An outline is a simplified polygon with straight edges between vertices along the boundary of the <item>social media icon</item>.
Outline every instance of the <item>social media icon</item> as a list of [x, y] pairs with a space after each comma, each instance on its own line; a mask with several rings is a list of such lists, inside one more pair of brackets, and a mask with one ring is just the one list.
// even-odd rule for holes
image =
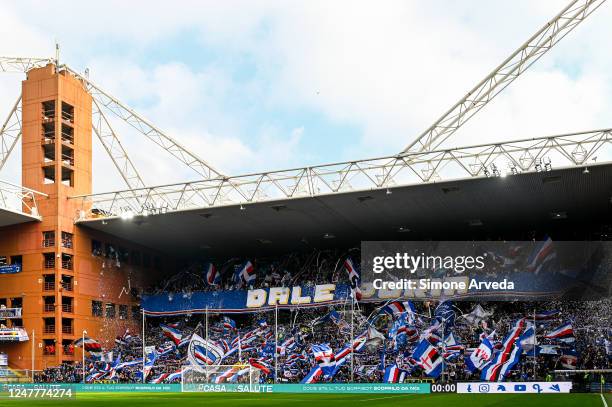
[[525, 392], [527, 388], [526, 385], [522, 384], [516, 384], [514, 387], [514, 391], [521, 392]]
[[537, 384], [533, 384], [533, 389], [536, 389], [539, 394], [540, 392], [541, 394], [542, 390], [540, 385], [536, 383]]
[[490, 390], [490, 386], [487, 384], [480, 384], [478, 390], [481, 393], [488, 393]]

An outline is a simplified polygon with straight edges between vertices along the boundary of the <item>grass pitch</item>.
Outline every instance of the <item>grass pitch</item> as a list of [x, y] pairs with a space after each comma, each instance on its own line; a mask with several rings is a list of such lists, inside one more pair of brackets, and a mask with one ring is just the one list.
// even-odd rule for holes
[[[562, 407], [569, 406], [592, 407], [606, 407], [599, 394], [505, 394], [427, 394], [421, 395], [399, 394], [308, 394], [280, 393], [273, 394], [249, 393], [137, 393], [79, 393], [73, 400], [52, 400], [12, 399], [0, 398], [0, 406], [65, 407], [85, 406], [90, 407], [159, 407], [226, 406], [264, 406], [268, 407], [283, 406], [299, 407], [304, 406], [313, 407], [331, 406], [335, 407], [386, 406], [436, 407], [440, 406], [459, 407], [512, 406], [529, 407], [549, 406]], [[612, 407], [612, 396], [606, 394], [604, 397], [608, 405]]]

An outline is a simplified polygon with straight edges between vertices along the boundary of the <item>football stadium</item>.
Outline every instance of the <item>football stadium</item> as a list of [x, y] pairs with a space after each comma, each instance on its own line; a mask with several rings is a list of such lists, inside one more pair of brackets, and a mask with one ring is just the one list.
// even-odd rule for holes
[[[111, 94], [87, 69], [75, 69], [57, 46], [54, 57], [0, 56], [0, 73], [21, 83], [0, 130], [0, 406], [78, 405], [91, 406], [299, 405], [530, 406], [609, 406], [612, 396], [612, 128], [450, 147], [445, 144], [466, 122], [560, 42], [609, 6], [602, 0], [572, 0], [401, 151], [377, 157], [234, 175], [217, 168], [183, 143], [180, 134], [170, 135], [123, 101], [120, 88]], [[164, 169], [183, 168], [191, 172], [188, 182], [143, 181], [148, 171], [127, 154], [132, 137], [138, 138], [139, 155], [160, 149], [172, 162]], [[3, 179], [3, 167], [17, 155], [20, 183]], [[115, 190], [95, 185], [101, 174], [123, 186]], [[98, 165], [96, 154], [103, 155], [110, 167]]]

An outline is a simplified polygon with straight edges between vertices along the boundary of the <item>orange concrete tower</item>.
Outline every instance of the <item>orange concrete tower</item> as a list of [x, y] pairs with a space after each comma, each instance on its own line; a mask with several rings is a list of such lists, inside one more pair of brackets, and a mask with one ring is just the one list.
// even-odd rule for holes
[[50, 198], [39, 203], [39, 213], [43, 219], [28, 241], [34, 250], [33, 256], [24, 256], [24, 271], [36, 270], [38, 286], [38, 295], [26, 296], [26, 302], [38, 302], [32, 307], [42, 312], [33, 325], [34, 332], [40, 339], [36, 341], [35, 352], [40, 353], [38, 368], [56, 364], [62, 360], [73, 358], [70, 351], [61, 345], [68, 346], [75, 338], [75, 312], [77, 305], [73, 294], [76, 282], [75, 243], [78, 238], [74, 223], [76, 209], [67, 196], [92, 192], [91, 160], [92, 156], [91, 119], [92, 100], [82, 83], [67, 74], [57, 72], [54, 64], [43, 68], [31, 70], [22, 86], [22, 133], [22, 185], [48, 194]]
[[[137, 332], [139, 322], [137, 298], [126, 292], [126, 275], [134, 271], [133, 265], [140, 265], [141, 255], [145, 260], [152, 255], [128, 242], [118, 242], [107, 236], [100, 236], [74, 224], [82, 205], [68, 197], [92, 193], [92, 98], [81, 81], [64, 71], [57, 72], [55, 65], [51, 64], [30, 71], [22, 85], [22, 186], [47, 194], [48, 198], [38, 200], [38, 211], [43, 221], [26, 223], [0, 228], [0, 255], [5, 263], [21, 264], [21, 271], [13, 274], [0, 274], [0, 307], [22, 309], [22, 318], [0, 319], [1, 324], [9, 328], [23, 327], [29, 336], [29, 341], [13, 342], [0, 341], [0, 352], [8, 354], [9, 366], [15, 369], [39, 369], [81, 359], [81, 350], [72, 347], [74, 340], [80, 338], [84, 331], [107, 347], [111, 347], [115, 336], [127, 328]], [[115, 256], [112, 267], [108, 266], [110, 255], [93, 254], [98, 246], [104, 251], [129, 253], [132, 261], [122, 258], [123, 267], [118, 267], [119, 257]]]
[[31, 368], [33, 356], [35, 370], [75, 357], [69, 346], [75, 338], [76, 327], [75, 320], [78, 305], [74, 295], [76, 282], [75, 245], [79, 234], [74, 225], [76, 210], [73, 202], [66, 198], [71, 195], [91, 193], [92, 148], [91, 143], [91, 97], [82, 84], [68, 74], [56, 72], [56, 66], [51, 64], [46, 67], [30, 70], [22, 86], [22, 185], [47, 194], [49, 198], [40, 201], [38, 207], [42, 222], [15, 226], [1, 235], [0, 248], [3, 253], [19, 253], [23, 272], [10, 276], [3, 276], [0, 292], [10, 307], [24, 307], [23, 321], [11, 321], [25, 327], [30, 337], [30, 342], [4, 346], [12, 366], [23, 369]]

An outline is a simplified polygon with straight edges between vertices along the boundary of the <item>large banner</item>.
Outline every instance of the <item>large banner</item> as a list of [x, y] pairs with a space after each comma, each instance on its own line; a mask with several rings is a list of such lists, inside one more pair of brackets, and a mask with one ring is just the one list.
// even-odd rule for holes
[[28, 341], [29, 339], [27, 332], [22, 328], [0, 328], [0, 342], [21, 342]]
[[[263, 288], [248, 290], [237, 290], [194, 292], [187, 296], [168, 293], [163, 294], [143, 296], [142, 306], [146, 314], [152, 316], [162, 316], [207, 313], [237, 313], [271, 311], [275, 309], [291, 309], [346, 304], [351, 302], [351, 287], [348, 283], [304, 286]], [[398, 299], [426, 300], [430, 298], [464, 300], [476, 300], [535, 299], [540, 300], [558, 298], [558, 286], [546, 278], [535, 282], [531, 273], [515, 273], [511, 284], [498, 283], [495, 277], [489, 278], [481, 278], [481, 282], [491, 282], [470, 288], [468, 276], [436, 279], [428, 279], [429, 288], [412, 290], [406, 289], [375, 289], [371, 283], [362, 283], [360, 303], [381, 303]], [[448, 288], [439, 288], [434, 282], [463, 282], [464, 288], [459, 288], [454, 284]]]

